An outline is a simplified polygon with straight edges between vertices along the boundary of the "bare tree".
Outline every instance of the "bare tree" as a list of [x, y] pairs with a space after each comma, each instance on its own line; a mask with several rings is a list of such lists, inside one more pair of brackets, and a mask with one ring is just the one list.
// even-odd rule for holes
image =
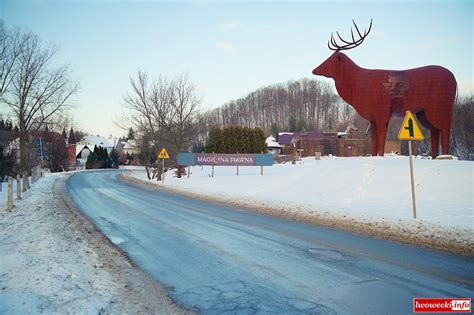
[[11, 31], [6, 28], [4, 24], [3, 20], [0, 20], [0, 98], [9, 87], [12, 81], [14, 74], [18, 69], [16, 66], [16, 62], [27, 40], [28, 35], [23, 33], [17, 28]]
[[143, 72], [139, 70], [136, 79], [130, 76], [130, 82], [132, 90], [123, 96], [124, 105], [128, 112], [123, 116], [121, 121], [117, 123], [122, 129], [127, 130], [132, 126], [140, 133], [148, 133], [155, 134], [157, 129], [154, 110], [150, 100], [151, 92], [147, 73]]
[[201, 98], [195, 85], [190, 82], [187, 75], [182, 75], [173, 81], [169, 82], [161, 80], [154, 87], [154, 91], [153, 95], [157, 94], [161, 96], [160, 103], [155, 103], [160, 122], [160, 129], [164, 136], [164, 140], [173, 146], [176, 152], [184, 150], [188, 150], [192, 143], [192, 141], [196, 136], [198, 108], [201, 102]]
[[57, 68], [52, 67], [51, 62], [57, 51], [53, 46], [43, 46], [38, 36], [30, 32], [25, 32], [20, 36], [23, 41], [19, 54], [16, 58], [13, 67], [16, 70], [10, 73], [11, 86], [3, 93], [2, 100], [11, 110], [18, 124], [20, 131], [20, 164], [22, 171], [26, 170], [30, 162], [29, 146], [30, 140], [30, 135], [39, 129], [50, 119], [68, 108], [71, 96], [78, 90], [78, 84], [71, 81], [68, 68], [64, 66]]
[[196, 134], [198, 109], [201, 101], [198, 90], [195, 85], [190, 82], [187, 75], [180, 76], [174, 80], [170, 80], [161, 75], [154, 83], [150, 84], [146, 73], [139, 71], [136, 79], [130, 78], [132, 91], [124, 96], [124, 104], [128, 112], [125, 120], [120, 124], [128, 129], [131, 125], [134, 127], [138, 135], [142, 137], [151, 138], [156, 147], [165, 145], [172, 146], [172, 151], [187, 150]]
[[453, 110], [453, 117], [451, 130], [450, 153], [455, 155], [462, 159], [469, 160], [474, 160], [474, 97], [472, 94], [458, 98]]

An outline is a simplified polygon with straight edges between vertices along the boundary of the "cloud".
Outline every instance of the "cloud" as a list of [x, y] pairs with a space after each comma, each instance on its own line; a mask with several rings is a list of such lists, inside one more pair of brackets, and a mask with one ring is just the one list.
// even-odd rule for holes
[[226, 51], [232, 51], [234, 49], [234, 45], [231, 43], [223, 41], [218, 41], [215, 43], [215, 47], [218, 49]]
[[240, 27], [240, 21], [236, 20], [232, 20], [234, 21], [229, 21], [224, 23], [223, 26], [224, 29], [227, 30], [232, 30], [236, 29]]

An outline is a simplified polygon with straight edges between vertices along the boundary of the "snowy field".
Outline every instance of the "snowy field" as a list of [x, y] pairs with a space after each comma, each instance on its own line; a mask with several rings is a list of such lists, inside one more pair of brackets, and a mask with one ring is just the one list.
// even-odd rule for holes
[[0, 314], [83, 314], [158, 313], [162, 310], [173, 314], [176, 310], [156, 283], [134, 267], [122, 256], [92, 224], [65, 203], [66, 192], [64, 186], [64, 181], [70, 174], [47, 174], [46, 177], [31, 185], [31, 189], [22, 194], [22, 201], [16, 201], [16, 192], [14, 196], [14, 208], [11, 213], [5, 212], [5, 188], [0, 196]]
[[[152, 181], [157, 185], [196, 195], [206, 195], [217, 200], [227, 200], [251, 207], [266, 207], [303, 215], [316, 217], [323, 216], [361, 222], [365, 224], [380, 223], [388, 227], [396, 225], [402, 229], [416, 229], [418, 233], [425, 233], [427, 237], [435, 236], [436, 232], [455, 231], [451, 238], [461, 237], [460, 242], [471, 244], [474, 240], [474, 163], [469, 161], [445, 160], [429, 160], [418, 158], [414, 160], [417, 208], [417, 220], [413, 219], [408, 157], [400, 156], [387, 156], [383, 157], [360, 157], [348, 158], [324, 157], [318, 161], [312, 157], [304, 158], [301, 164], [278, 164], [264, 168], [264, 175], [260, 176], [260, 167], [240, 167], [239, 176], [236, 176], [236, 167], [215, 167], [215, 178], [210, 178], [211, 167], [192, 166], [190, 178], [176, 178], [168, 171], [164, 183]], [[131, 175], [136, 178], [146, 180], [145, 171], [134, 170]]]

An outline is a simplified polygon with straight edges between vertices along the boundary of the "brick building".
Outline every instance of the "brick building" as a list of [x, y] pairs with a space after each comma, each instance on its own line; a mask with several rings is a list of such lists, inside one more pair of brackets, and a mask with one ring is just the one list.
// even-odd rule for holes
[[[371, 138], [368, 136], [355, 138], [350, 131], [346, 132], [319, 132], [312, 131], [308, 132], [283, 132], [279, 133], [278, 141], [282, 147], [281, 152], [282, 155], [292, 155], [297, 154], [303, 157], [308, 156], [314, 156], [316, 152], [321, 152], [321, 155], [331, 155], [348, 157], [355, 156], [363, 156], [371, 154]], [[386, 141], [386, 153], [395, 152], [400, 153], [401, 149], [400, 140]]]

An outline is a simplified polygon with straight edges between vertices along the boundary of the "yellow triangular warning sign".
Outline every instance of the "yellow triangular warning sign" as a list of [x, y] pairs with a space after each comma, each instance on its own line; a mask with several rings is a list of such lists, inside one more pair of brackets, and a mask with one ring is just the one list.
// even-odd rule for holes
[[170, 158], [165, 148], [163, 148], [160, 152], [158, 156], [158, 159], [168, 159]]
[[423, 133], [421, 131], [417, 121], [411, 112], [412, 111], [407, 111], [399, 132], [398, 137], [401, 140], [414, 140], [419, 141], [424, 139]]

